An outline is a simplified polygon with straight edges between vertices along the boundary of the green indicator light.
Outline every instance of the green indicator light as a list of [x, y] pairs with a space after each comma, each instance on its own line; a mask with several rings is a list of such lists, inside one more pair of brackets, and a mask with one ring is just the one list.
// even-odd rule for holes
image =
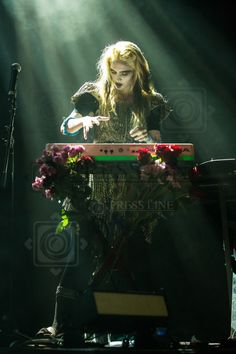
[[178, 160], [187, 161], [194, 161], [194, 156], [188, 155], [181, 155], [183, 156], [179, 156], [178, 159]]
[[[108, 155], [106, 156], [96, 156], [94, 157], [96, 161], [137, 161], [137, 156], [133, 155], [129, 156], [121, 156], [123, 155], [117, 156]], [[183, 161], [194, 161], [194, 156], [188, 155], [183, 155], [178, 157], [178, 160]], [[154, 155], [151, 156], [154, 158]]]
[[137, 159], [137, 157], [135, 156], [114, 156], [108, 155], [110, 156], [95, 156], [95, 160], [98, 161], [136, 161]]

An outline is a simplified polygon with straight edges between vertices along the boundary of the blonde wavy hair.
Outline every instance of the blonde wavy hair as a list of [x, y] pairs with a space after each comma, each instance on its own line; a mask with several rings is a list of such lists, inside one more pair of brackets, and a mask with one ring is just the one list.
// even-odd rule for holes
[[133, 112], [137, 119], [142, 121], [149, 103], [149, 98], [154, 96], [156, 93], [150, 78], [150, 71], [148, 63], [144, 55], [136, 44], [128, 41], [120, 41], [116, 43], [105, 47], [97, 64], [98, 74], [96, 82], [100, 99], [100, 112], [104, 115], [109, 115], [109, 113], [114, 112], [115, 114], [116, 104], [116, 91], [111, 79], [110, 68], [112, 62], [118, 60], [123, 62], [128, 65], [134, 70], [133, 83]]

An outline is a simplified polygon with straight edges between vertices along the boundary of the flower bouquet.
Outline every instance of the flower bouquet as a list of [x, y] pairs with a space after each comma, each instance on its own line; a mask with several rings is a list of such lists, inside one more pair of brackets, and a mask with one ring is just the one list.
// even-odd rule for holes
[[[186, 195], [186, 189], [182, 184], [179, 178], [177, 167], [177, 159], [181, 152], [181, 148], [176, 145], [156, 144], [153, 155], [148, 149], [139, 149], [137, 159], [137, 173], [132, 181], [127, 178], [121, 182], [112, 176], [110, 179], [104, 178], [99, 188], [105, 192], [98, 196], [94, 191], [96, 188], [96, 177], [92, 179], [91, 171], [96, 163], [92, 157], [85, 155], [83, 146], [73, 146], [67, 145], [61, 148], [55, 145], [49, 145], [42, 155], [37, 161], [39, 168], [39, 176], [36, 176], [32, 186], [33, 190], [41, 192], [46, 198], [64, 203], [68, 199], [79, 220], [82, 215], [91, 214], [91, 203], [97, 202], [104, 205], [101, 213], [93, 213], [92, 217], [107, 225], [110, 222], [114, 227], [114, 218], [118, 216], [127, 227], [134, 227], [143, 224], [147, 221], [145, 225], [146, 233], [149, 233], [147, 224], [156, 224], [158, 217], [163, 216], [163, 211], [173, 211], [176, 206], [176, 201], [181, 197]], [[61, 226], [68, 226], [68, 214], [63, 206], [62, 211], [63, 221]]]
[[182, 151], [180, 147], [176, 145], [158, 144], [154, 146], [154, 153], [145, 148], [139, 149], [137, 158], [138, 164], [138, 172], [136, 179], [128, 180], [124, 183], [123, 188], [119, 187], [120, 193], [116, 195], [113, 192], [113, 212], [123, 212], [123, 218], [126, 224], [133, 230], [142, 228], [147, 241], [150, 241], [152, 233], [158, 222], [161, 218], [166, 219], [175, 212], [179, 205], [188, 194], [188, 183], [182, 179], [179, 173], [177, 164], [178, 158]]
[[89, 185], [89, 176], [88, 169], [94, 162], [92, 158], [83, 154], [84, 150], [83, 146], [75, 146], [75, 147], [67, 145], [60, 149], [57, 145], [52, 145], [43, 151], [42, 156], [35, 161], [39, 167], [39, 176], [36, 176], [32, 186], [33, 190], [40, 192], [47, 198], [51, 200], [56, 200], [60, 203], [62, 203], [62, 209], [63, 225], [68, 226], [68, 212], [65, 211], [65, 204], [70, 205], [70, 208], [76, 205], [76, 213], [80, 215], [85, 215], [89, 205], [91, 194], [91, 189]]

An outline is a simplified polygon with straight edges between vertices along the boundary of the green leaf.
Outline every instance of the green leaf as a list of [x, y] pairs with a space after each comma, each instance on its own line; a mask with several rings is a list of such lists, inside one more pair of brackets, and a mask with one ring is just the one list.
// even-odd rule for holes
[[58, 234], [60, 234], [64, 229], [62, 222], [62, 221], [58, 223], [60, 224], [57, 225], [55, 233]]
[[68, 215], [67, 215], [65, 210], [63, 208], [61, 211], [61, 220], [57, 226], [56, 230], [56, 234], [58, 234], [62, 232], [69, 224], [69, 220]]

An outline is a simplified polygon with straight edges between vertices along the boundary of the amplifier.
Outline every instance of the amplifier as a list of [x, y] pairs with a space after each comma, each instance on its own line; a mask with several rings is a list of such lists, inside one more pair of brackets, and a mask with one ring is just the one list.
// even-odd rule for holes
[[127, 331], [134, 331], [139, 329], [152, 328], [160, 326], [167, 327], [168, 312], [164, 296], [160, 294], [138, 293], [121, 293], [98, 291], [93, 291], [90, 288], [87, 293], [82, 296], [79, 300], [80, 308], [80, 315], [78, 319], [80, 321], [80, 325], [87, 330], [107, 331], [113, 332], [120, 331], [123, 333]]

